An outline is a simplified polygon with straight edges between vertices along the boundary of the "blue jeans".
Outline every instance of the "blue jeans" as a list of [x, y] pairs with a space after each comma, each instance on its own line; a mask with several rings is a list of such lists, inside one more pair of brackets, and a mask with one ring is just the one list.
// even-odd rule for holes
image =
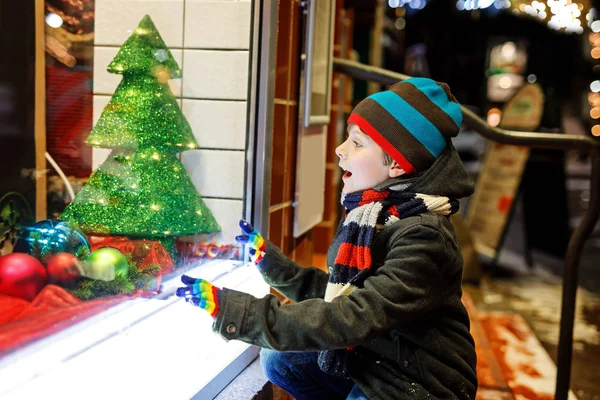
[[261, 365], [267, 377], [270, 381], [286, 391], [297, 400], [330, 400], [334, 399], [357, 400], [367, 400], [366, 396], [354, 383], [351, 379], [346, 379], [322, 372], [317, 364], [318, 352], [280, 352], [261, 348], [260, 357]]

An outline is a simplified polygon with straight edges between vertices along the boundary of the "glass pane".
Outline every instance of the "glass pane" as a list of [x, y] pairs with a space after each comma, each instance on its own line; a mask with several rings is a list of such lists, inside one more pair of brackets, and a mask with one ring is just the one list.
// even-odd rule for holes
[[[244, 201], [242, 189], [235, 196], [226, 191], [210, 192], [208, 202], [198, 190], [198, 169], [211, 167], [210, 161], [215, 154], [242, 161], [235, 174], [244, 177], [245, 141], [229, 149], [202, 148], [190, 119], [198, 120], [203, 107], [245, 107], [245, 98], [226, 98], [211, 103], [194, 94], [185, 100], [182, 91], [173, 91], [174, 83], [182, 79], [182, 45], [167, 46], [160, 30], [168, 31], [179, 20], [178, 32], [182, 35], [183, 11], [170, 22], [161, 17], [167, 10], [152, 9], [152, 14], [161, 18], [161, 30], [149, 14], [135, 19], [104, 21], [104, 26], [115, 26], [114, 39], [105, 34], [98, 44], [95, 1], [45, 0], [45, 88], [45, 103], [46, 123], [45, 136], [33, 128], [34, 68], [34, 37], [26, 47], [3, 40], [2, 51], [11, 51], [21, 47], [15, 67], [3, 64], [3, 76], [13, 76], [12, 83], [0, 79], [0, 103], [9, 105], [0, 110], [0, 157], [11, 160], [2, 173], [0, 192], [0, 223], [2, 237], [0, 261], [0, 357], [108, 309], [141, 298], [165, 298], [172, 295], [183, 272], [193, 275], [221, 276], [240, 266], [240, 249], [233, 239]], [[106, 90], [107, 84], [97, 82], [106, 69], [115, 82], [114, 89]], [[245, 113], [238, 113], [238, 134], [245, 140]], [[185, 116], [182, 107], [186, 100], [201, 106], [189, 108]], [[28, 22], [29, 31], [34, 32], [34, 20], [32, 16]], [[36, 156], [47, 161], [36, 169]], [[236, 55], [247, 58], [249, 51], [238, 51]], [[183, 153], [195, 154], [183, 162]], [[35, 15], [33, 8], [21, 14]], [[219, 209], [219, 218], [210, 208]], [[227, 190], [229, 182], [220, 183]], [[105, 65], [98, 54], [107, 59]], [[249, 75], [246, 68], [240, 75]]]

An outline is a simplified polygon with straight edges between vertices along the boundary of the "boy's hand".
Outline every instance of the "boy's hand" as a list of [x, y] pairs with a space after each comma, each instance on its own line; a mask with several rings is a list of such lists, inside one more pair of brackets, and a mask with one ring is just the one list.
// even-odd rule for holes
[[243, 235], [236, 236], [236, 241], [239, 243], [247, 244], [251, 247], [250, 251], [251, 259], [255, 264], [259, 264], [263, 257], [266, 250], [266, 242], [261, 235], [261, 234], [254, 229], [251, 224], [250, 224], [244, 220], [240, 220], [239, 226], [245, 234]]
[[186, 302], [190, 303], [201, 308], [209, 313], [213, 318], [217, 316], [219, 309], [220, 296], [222, 291], [219, 287], [213, 286], [208, 280], [193, 278], [182, 274], [181, 279], [186, 286], [178, 288], [176, 292], [176, 296], [185, 298]]

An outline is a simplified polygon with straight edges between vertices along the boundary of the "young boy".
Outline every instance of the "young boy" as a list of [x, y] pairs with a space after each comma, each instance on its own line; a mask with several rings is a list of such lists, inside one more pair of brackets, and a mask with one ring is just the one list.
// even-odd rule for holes
[[215, 319], [213, 329], [227, 339], [237, 339], [261, 347], [261, 362], [269, 379], [298, 399], [474, 399], [477, 387], [475, 345], [469, 331], [469, 319], [461, 300], [462, 257], [449, 217], [458, 210], [458, 198], [472, 195], [473, 187], [450, 139], [458, 134], [463, 115], [448, 86], [425, 78], [411, 78], [365, 99], [358, 104], [348, 119], [348, 137], [336, 150], [340, 167], [344, 170], [342, 200], [346, 212], [327, 255], [329, 274], [313, 267], [304, 268], [294, 263], [244, 221], [239, 224], [246, 233], [237, 239], [253, 246], [251, 253], [266, 282], [296, 303], [282, 306], [276, 296], [268, 295], [261, 299], [229, 289], [218, 289], [205, 280], [182, 276], [187, 286], [178, 290], [178, 294], [211, 313]]

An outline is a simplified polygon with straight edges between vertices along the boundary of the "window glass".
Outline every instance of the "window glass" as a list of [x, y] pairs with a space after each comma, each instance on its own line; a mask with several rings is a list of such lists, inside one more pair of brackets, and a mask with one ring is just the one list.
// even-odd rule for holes
[[[234, 56], [247, 61], [249, 50], [205, 52], [185, 49], [182, 28], [185, 16], [150, 4], [152, 15], [137, 11], [140, 17], [104, 16], [104, 38], [98, 38], [97, 8], [94, 0], [46, 0], [44, 4], [45, 85], [34, 87], [34, 40], [33, 36], [12, 69], [13, 83], [0, 80], [0, 150], [8, 163], [3, 167], [0, 199], [0, 357], [112, 308], [140, 298], [164, 298], [171, 295], [182, 272], [203, 275], [197, 269], [210, 266], [213, 276], [229, 272], [241, 255], [235, 240], [237, 222], [242, 216], [245, 149], [246, 88], [241, 88], [242, 97], [225, 92], [221, 99], [189, 89], [187, 97], [182, 89], [183, 53], [187, 51], [191, 60]], [[198, 117], [207, 110], [240, 110], [227, 127], [226, 138], [232, 128], [239, 139], [231, 145], [199, 141], [199, 128], [213, 129], [216, 124]], [[45, 89], [45, 133], [34, 127], [34, 91]], [[222, 185], [203, 184], [208, 168]], [[234, 184], [219, 178], [235, 167]], [[152, 2], [129, 2], [124, 7], [144, 7]], [[167, 44], [158, 25], [168, 33], [172, 45]], [[30, 18], [26, 29], [34, 33], [34, 18]], [[227, 270], [213, 267], [219, 261], [229, 265]], [[8, 41], [3, 41], [3, 51], [13, 50]], [[172, 39], [171, 31], [179, 32], [180, 38]], [[110, 32], [114, 24], [114, 39], [105, 33]], [[154, 23], [153, 16], [159, 16], [161, 24]], [[248, 78], [247, 67], [239, 75]], [[191, 82], [196, 71], [189, 69]]]

